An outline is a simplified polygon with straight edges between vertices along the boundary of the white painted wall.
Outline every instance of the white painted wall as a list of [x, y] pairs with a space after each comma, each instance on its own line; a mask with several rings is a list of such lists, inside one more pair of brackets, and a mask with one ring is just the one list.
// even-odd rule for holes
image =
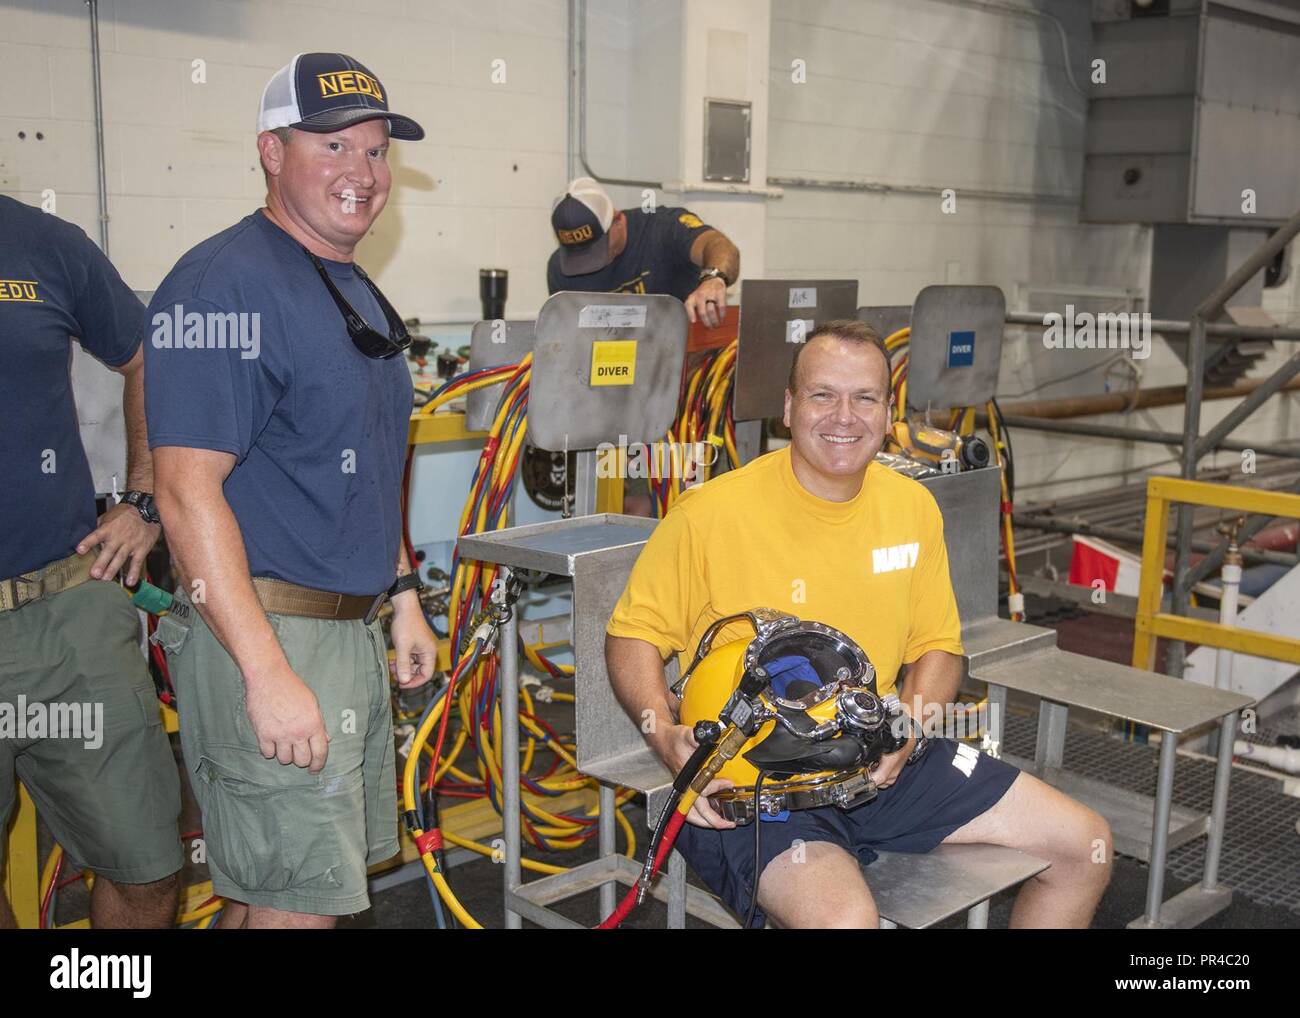
[[[908, 304], [925, 285], [949, 282], [1002, 286], [1012, 307], [1022, 287], [1134, 289], [1146, 293], [1151, 235], [1145, 227], [1080, 224], [1075, 206], [962, 198], [964, 190], [1077, 193], [1082, 176], [1085, 99], [1068, 83], [1060, 38], [1050, 21], [941, 0], [772, 0], [769, 164], [773, 176], [864, 180], [956, 190], [957, 212], [944, 215], [938, 196], [790, 189], [767, 209], [767, 275], [858, 278], [861, 304]], [[1021, 499], [1059, 497], [1123, 480], [1096, 476], [1172, 458], [1164, 447], [1017, 432], [1014, 437]], [[1025, 331], [1006, 332], [999, 392], [1006, 401], [1105, 358], [1095, 351], [1049, 351]], [[1089, 4], [1047, 0], [1032, 5], [1058, 17], [1066, 28], [1070, 62], [1080, 87], [1088, 87]], [[1300, 433], [1300, 396], [1282, 396], [1258, 414], [1234, 436], [1269, 441]], [[1157, 339], [1153, 356], [1141, 363], [1143, 385], [1184, 384], [1187, 375], [1173, 350]], [[1106, 391], [1102, 370], [1040, 389], [1034, 399]], [[1182, 408], [1172, 407], [1133, 414], [1134, 426], [1182, 431]], [[1298, 322], [1295, 282], [1269, 294], [1266, 303], [1283, 322]], [[1231, 402], [1206, 403], [1203, 430], [1228, 412]], [[793, 60], [806, 61], [807, 83], [792, 82]], [[1204, 461], [1213, 464], [1239, 460], [1226, 455]], [[1125, 424], [1120, 414], [1096, 419]]]
[[[479, 267], [509, 269], [511, 315], [531, 315], [545, 298], [545, 260], [555, 244], [548, 224], [551, 201], [566, 186], [566, 5], [564, 0], [316, 0], [300, 3], [281, 0], [102, 0], [100, 14], [112, 258], [130, 286], [151, 291], [184, 251], [258, 207], [264, 192], [255, 146], [255, 116], [265, 80], [299, 51], [342, 50], [366, 63], [387, 84], [393, 108], [413, 115], [427, 129], [426, 141], [393, 145], [394, 189], [387, 209], [358, 255], [404, 315], [477, 318]], [[57, 192], [57, 212], [98, 238], [88, 21], [82, 0], [0, 0], [0, 191], [36, 205], [46, 187]], [[590, 0], [590, 150], [604, 173], [625, 172], [629, 0]], [[494, 59], [506, 60], [506, 82], [490, 81]], [[195, 59], [206, 63], [206, 83], [191, 81]]]
[[[629, 71], [627, 146], [630, 171], [637, 179], [661, 183], [654, 197], [658, 205], [685, 206], [726, 234], [742, 251], [742, 276], [761, 277], [765, 270], [767, 203], [765, 193], [768, 108], [769, 13], [767, 0], [642, 0], [634, 5], [630, 22], [632, 60]], [[704, 105], [707, 97], [751, 102], [751, 185], [727, 193], [703, 180]], [[642, 204], [644, 188], [617, 188], [610, 193], [625, 206]]]
[[[968, 189], [1073, 193], [1081, 180], [1084, 100], [1068, 85], [1057, 30], [1047, 21], [936, 0], [589, 0], [589, 158], [600, 174], [683, 182], [658, 200], [690, 206], [739, 242], [746, 275], [857, 277], [862, 304], [908, 303], [922, 286], [944, 281], [999, 284], [1012, 302], [1024, 287], [1145, 289], [1151, 238], [1143, 227], [1080, 224], [1075, 207], [963, 198]], [[268, 76], [299, 50], [343, 49], [367, 63], [387, 83], [394, 104], [425, 124], [428, 140], [394, 145], [394, 197], [359, 256], [404, 314], [436, 319], [477, 317], [477, 269], [490, 265], [510, 270], [510, 315], [531, 316], [544, 299], [544, 263], [553, 246], [548, 209], [566, 181], [566, 5], [564, 0], [210, 0], [101, 0], [101, 17], [112, 257], [132, 287], [152, 290], [181, 253], [258, 206], [263, 192], [254, 143], [255, 106]], [[0, 190], [32, 203], [54, 188], [60, 213], [97, 237], [88, 25], [82, 0], [0, 0]], [[755, 102], [754, 183], [772, 175], [861, 179], [956, 189], [959, 211], [944, 216], [935, 197], [790, 189], [778, 200], [698, 192], [702, 97], [725, 85]], [[1098, 486], [1096, 476], [1170, 458], [1165, 449], [1016, 434], [1022, 497], [1049, 497]], [[1006, 400], [1090, 365], [1086, 351], [1046, 351], [1023, 332], [1008, 331], [1000, 391]], [[1300, 397], [1276, 397], [1239, 435], [1274, 441], [1300, 432]], [[1075, 77], [1085, 83], [1089, 51], [1088, 4], [1041, 0], [1065, 24]], [[1143, 385], [1181, 384], [1186, 376], [1173, 352], [1160, 344], [1143, 365]], [[710, 31], [745, 35], [745, 61], [710, 57]], [[1295, 281], [1266, 297], [1279, 319], [1298, 322]], [[1102, 391], [1100, 371], [1034, 393], [1043, 396]], [[1143, 426], [1180, 430], [1180, 407], [1135, 414]], [[614, 188], [616, 202], [639, 205], [640, 189]], [[491, 84], [491, 60], [506, 60], [507, 82]], [[807, 62], [807, 83], [790, 81], [795, 57]], [[206, 61], [206, 84], [192, 82], [192, 61]], [[1206, 405], [1206, 427], [1229, 409], [1221, 403]], [[1083, 483], [1031, 486], [1076, 477]]]

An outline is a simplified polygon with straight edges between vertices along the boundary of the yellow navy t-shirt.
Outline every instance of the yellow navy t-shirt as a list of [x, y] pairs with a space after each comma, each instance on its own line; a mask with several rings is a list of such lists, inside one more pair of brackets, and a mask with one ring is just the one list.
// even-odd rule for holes
[[[744, 467], [687, 490], [653, 532], [638, 559], [608, 625], [608, 634], [651, 642], [665, 659], [675, 653], [685, 669], [707, 627], [719, 618], [758, 607], [772, 608], [837, 628], [859, 643], [875, 667], [881, 695], [893, 691], [899, 668], [932, 650], [962, 654], [958, 613], [950, 579], [941, 512], [925, 486], [872, 462], [857, 497], [841, 504], [816, 497], [797, 482], [788, 447], [762, 456]], [[748, 623], [738, 623], [717, 636], [714, 645], [752, 634]]]

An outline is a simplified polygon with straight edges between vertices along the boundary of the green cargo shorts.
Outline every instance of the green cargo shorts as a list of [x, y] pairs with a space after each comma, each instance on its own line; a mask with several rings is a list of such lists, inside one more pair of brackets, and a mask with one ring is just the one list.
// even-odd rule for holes
[[0, 869], [4, 864], [5, 829], [16, 800], [15, 772], [30, 792], [38, 813], [73, 861], [117, 882], [139, 884], [160, 880], [180, 870], [183, 859], [177, 824], [181, 806], [179, 778], [171, 745], [162, 725], [157, 696], [139, 647], [138, 613], [123, 590], [114, 583], [90, 580], [65, 591], [0, 614]]
[[354, 621], [325, 621], [271, 614], [268, 618], [292, 668], [316, 696], [330, 741], [324, 769], [318, 774], [262, 756], [247, 713], [245, 690], [239, 669], [195, 611], [188, 612], [188, 634], [170, 624], [158, 639], [170, 653], [178, 701], [181, 744], [194, 791], [202, 812], [206, 857], [215, 893], [247, 904], [316, 915], [346, 915], [367, 909], [366, 867], [395, 855], [399, 851], [395, 763], [386, 648], [380, 625]]

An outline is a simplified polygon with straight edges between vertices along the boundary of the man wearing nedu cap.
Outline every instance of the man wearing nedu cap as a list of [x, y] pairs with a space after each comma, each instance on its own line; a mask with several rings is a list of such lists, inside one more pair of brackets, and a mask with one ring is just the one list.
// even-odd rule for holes
[[552, 208], [552, 224], [559, 246], [547, 263], [548, 292], [571, 291], [669, 294], [684, 302], [690, 322], [702, 321], [711, 328], [721, 325], [727, 287], [736, 282], [740, 269], [739, 251], [728, 238], [685, 208], [666, 207], [617, 210], [603, 187], [591, 177], [576, 178]]
[[426, 682], [435, 669], [437, 645], [418, 604], [418, 581], [402, 547], [399, 497], [413, 387], [401, 352], [409, 342], [400, 318], [352, 256], [387, 201], [392, 178], [386, 161], [390, 138], [420, 140], [424, 132], [414, 120], [390, 112], [387, 91], [374, 72], [342, 53], [301, 54], [272, 77], [262, 96], [257, 141], [268, 190], [265, 206], [185, 254], [157, 290], [145, 324], [147, 421], [155, 463], [157, 505], [186, 593], [155, 636], [169, 652], [179, 701], [182, 748], [200, 806], [214, 891], [230, 900], [219, 925], [323, 927], [367, 907], [366, 867], [398, 851], [387, 651], [375, 615], [384, 598], [392, 599], [396, 678], [406, 688]]

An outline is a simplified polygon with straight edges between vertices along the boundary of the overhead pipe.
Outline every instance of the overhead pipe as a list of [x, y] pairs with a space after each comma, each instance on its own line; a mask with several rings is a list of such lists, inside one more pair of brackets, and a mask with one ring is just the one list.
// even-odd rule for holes
[[[1084, 423], [1076, 420], [1065, 421], [1038, 418], [1029, 415], [1003, 414], [1002, 421], [1008, 426], [1044, 432], [1176, 446], [1181, 443], [1181, 435], [1173, 432]], [[1216, 447], [1225, 451], [1252, 451], [1260, 455], [1294, 459], [1300, 459], [1300, 448], [1269, 444], [1244, 442], [1224, 439]], [[977, 411], [976, 423], [983, 426], [987, 418], [986, 414]]]
[[[1220, 615], [1219, 625], [1236, 629], [1243, 560], [1237, 541], [1237, 531], [1245, 521], [1245, 517], [1239, 517], [1235, 522], [1221, 525], [1218, 530], [1229, 542], [1224, 556], [1221, 577]], [[1214, 685], [1216, 689], [1230, 689], [1235, 651], [1221, 646], [1217, 651]], [[1218, 731], [1213, 731], [1209, 743], [1209, 753], [1217, 757], [1219, 748]]]
[[1071, 88], [1079, 95], [1085, 99], [1089, 98], [1089, 92], [1078, 84], [1072, 69], [1067, 32], [1063, 23], [1059, 18], [1049, 13], [1002, 0], [940, 0], [957, 6], [979, 8], [1011, 15], [1045, 20], [1052, 24], [1056, 31], [1060, 44], [1064, 71]]
[[88, 8], [92, 65], [92, 80], [96, 151], [99, 231], [101, 249], [105, 256], [109, 256], [109, 215], [108, 211], [104, 129], [98, 13], [98, 0], [85, 0]]
[[[1227, 540], [1221, 540], [1216, 548], [1190, 567], [1187, 581], [1193, 586], [1213, 573], [1220, 567], [1227, 553], [1228, 544]], [[1269, 514], [1250, 514], [1238, 531], [1238, 539], [1243, 544], [1270, 527], [1275, 518]], [[1276, 490], [1294, 492], [1300, 491], [1300, 479]], [[1266, 547], [1261, 544], [1256, 547]]]
[[[1136, 529], [1088, 523], [1084, 521], [1037, 515], [1032, 512], [1014, 511], [1013, 521], [1017, 527], [1066, 534], [1081, 534], [1141, 547], [1144, 539], [1143, 533]], [[1242, 559], [1249, 564], [1272, 564], [1292, 567], [1297, 564], [1297, 556], [1285, 553], [1241, 548]], [[1193, 540], [1190, 545], [1194, 552], [1211, 553], [1217, 547], [1213, 541]], [[1166, 539], [1166, 547], [1175, 547], [1177, 537], [1171, 536]]]
[[566, 184], [576, 176], [577, 131], [576, 126], [577, 100], [577, 66], [575, 50], [577, 40], [576, 17], [576, 0], [568, 0], [567, 7], [566, 46], [566, 135], [565, 172]]
[[[922, 195], [937, 198], [942, 196], [943, 186], [903, 184], [857, 179], [825, 179], [802, 177], [769, 175], [766, 179], [767, 184], [772, 187], [850, 191], [883, 194], [903, 194]], [[1065, 194], [1037, 192], [1003, 191], [960, 187], [956, 189], [962, 198], [1015, 202], [1058, 204], [1077, 206], [1081, 196]]]
[[1234, 755], [1246, 762], [1257, 762], [1273, 769], [1293, 774], [1300, 774], [1300, 749], [1283, 746], [1268, 746], [1238, 740], [1234, 742]]
[[[1136, 409], [1185, 404], [1187, 396], [1187, 386], [1174, 386], [1141, 388], [1125, 393], [1112, 393], [1064, 397], [1053, 399], [1024, 401], [1001, 404], [1005, 414], [1044, 419], [1063, 419], [1107, 413], [1122, 413]], [[1213, 400], [1246, 397], [1253, 393], [1267, 381], [1247, 379], [1230, 386], [1203, 388], [1202, 400]], [[1294, 379], [1276, 388], [1276, 392], [1300, 391], [1300, 379]], [[1175, 444], [1181, 444], [1182, 436], [1175, 436]]]
[[585, 174], [604, 184], [618, 186], [637, 187], [664, 190], [663, 182], [608, 177], [598, 174], [590, 165], [587, 155], [587, 82], [588, 64], [586, 48], [587, 28], [587, 0], [569, 0], [571, 13], [571, 23], [575, 25], [577, 33], [578, 65], [577, 72], [578, 96], [578, 160]]

